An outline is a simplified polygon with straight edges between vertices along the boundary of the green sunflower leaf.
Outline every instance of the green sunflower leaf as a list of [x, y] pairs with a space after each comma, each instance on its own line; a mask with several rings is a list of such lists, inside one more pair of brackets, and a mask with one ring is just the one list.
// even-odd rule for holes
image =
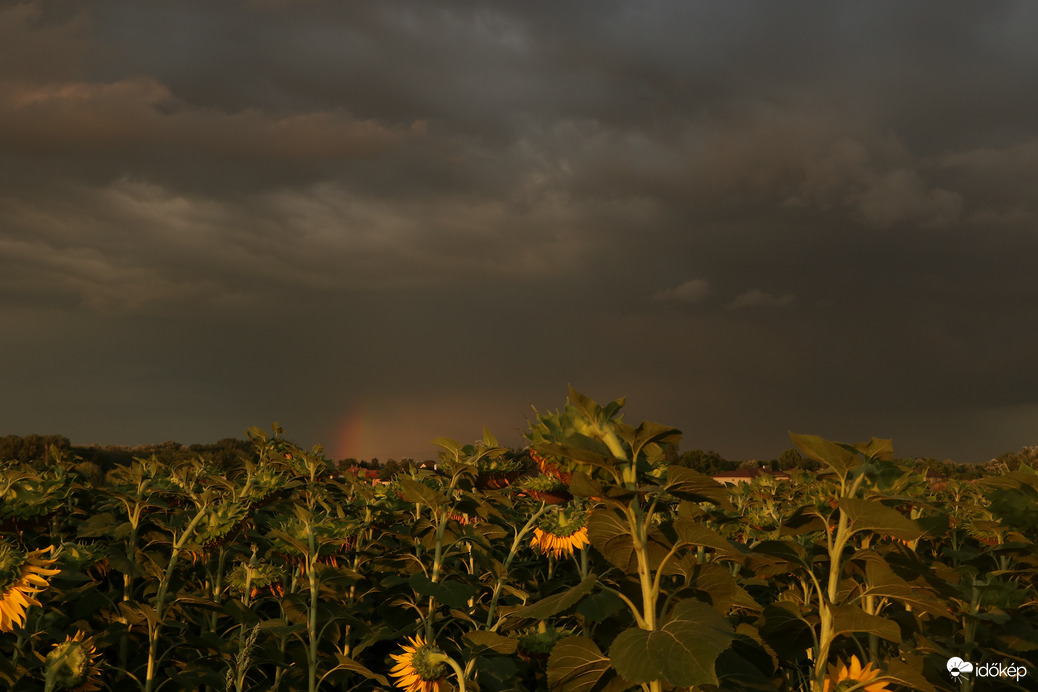
[[613, 666], [624, 679], [638, 684], [661, 680], [678, 687], [689, 687], [707, 684], [719, 684], [714, 667], [717, 659], [735, 637], [735, 633], [724, 616], [708, 604], [692, 599], [680, 601], [663, 627], [653, 631], [631, 628], [621, 633], [614, 641], [610, 651]]
[[610, 668], [610, 661], [592, 640], [578, 636], [563, 638], [554, 647], [548, 662], [547, 676], [549, 688], [555, 692], [591, 692]]

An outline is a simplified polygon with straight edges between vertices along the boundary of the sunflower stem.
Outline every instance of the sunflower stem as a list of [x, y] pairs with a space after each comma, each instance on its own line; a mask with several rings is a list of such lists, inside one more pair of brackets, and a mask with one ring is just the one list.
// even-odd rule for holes
[[149, 619], [149, 641], [147, 671], [145, 682], [144, 692], [151, 692], [154, 688], [158, 643], [165, 615], [166, 597], [170, 582], [180, 553], [193, 535], [195, 528], [206, 514], [208, 510], [208, 498], [205, 497], [198, 511], [184, 532], [174, 544], [168, 564], [158, 587], [154, 610], [155, 616], [154, 623]]
[[309, 553], [306, 559], [308, 563], [309, 606], [308, 629], [309, 642], [308, 663], [308, 686], [309, 692], [316, 692], [317, 686], [316, 676], [317, 672], [318, 645], [317, 624], [317, 604], [319, 587], [316, 570], [317, 558], [317, 549], [312, 524], [308, 520], [306, 525], [308, 541]]
[[459, 664], [449, 657], [446, 657], [445, 662], [454, 670], [458, 684], [459, 692], [466, 692], [465, 679], [464, 673]]

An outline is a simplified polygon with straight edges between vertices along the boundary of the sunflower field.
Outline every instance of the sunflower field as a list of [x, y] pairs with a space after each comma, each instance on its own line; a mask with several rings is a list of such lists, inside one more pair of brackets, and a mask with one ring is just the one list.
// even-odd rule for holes
[[1038, 475], [1030, 466], [969, 482], [932, 480], [894, 461], [889, 440], [844, 445], [809, 435], [791, 435], [802, 455], [822, 465], [819, 472], [796, 471], [788, 481], [767, 475], [732, 487], [673, 463], [681, 433], [663, 424], [623, 422], [623, 399], [600, 405], [572, 389], [562, 411], [535, 414], [523, 450], [503, 448], [487, 430], [474, 445], [440, 437], [437, 469], [412, 468], [384, 484], [371, 484], [330, 464], [320, 448], [301, 449], [284, 438], [282, 429], [248, 431], [255, 452], [227, 465], [204, 458], [174, 465], [144, 458], [108, 471], [64, 457], [0, 464], [0, 688], [14, 690], [212, 690], [216, 691], [335, 690], [621, 692], [625, 690], [896, 691], [1038, 689]]

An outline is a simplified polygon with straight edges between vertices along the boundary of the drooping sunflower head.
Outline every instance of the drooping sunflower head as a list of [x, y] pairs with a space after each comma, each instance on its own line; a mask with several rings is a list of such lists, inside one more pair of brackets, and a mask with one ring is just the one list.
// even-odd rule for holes
[[547, 660], [556, 643], [564, 637], [572, 635], [575, 631], [568, 629], [557, 629], [551, 624], [542, 620], [538, 627], [526, 629], [519, 635], [517, 650], [518, 655], [525, 660]]
[[[308, 545], [311, 531], [315, 540], [317, 551], [316, 558], [319, 563], [336, 566], [340, 555], [354, 547], [357, 528], [354, 522], [346, 522], [335, 520], [329, 515], [323, 515], [308, 519], [298, 516], [288, 516], [272, 524], [275, 530], [271, 540], [272, 547], [287, 563], [305, 574], [309, 556], [300, 551], [299, 547]], [[279, 533], [286, 534], [290, 540], [280, 537]]]
[[41, 604], [32, 597], [37, 593], [47, 588], [49, 584], [45, 577], [56, 575], [61, 570], [48, 568], [55, 560], [42, 557], [54, 547], [28, 552], [22, 551], [4, 541], [0, 541], [0, 631], [12, 631], [15, 626], [23, 626], [25, 619], [25, 612], [28, 607]]
[[107, 573], [107, 564], [101, 564], [106, 562], [108, 555], [108, 547], [99, 543], [67, 542], [62, 544], [60, 551], [59, 564], [72, 571], [84, 572], [93, 571], [100, 575]]
[[217, 548], [231, 538], [243, 527], [248, 514], [249, 506], [243, 502], [223, 501], [212, 506], [197, 529], [192, 542], [200, 548], [212, 549]]
[[397, 678], [395, 684], [406, 692], [440, 692], [442, 680], [447, 671], [445, 654], [434, 645], [425, 643], [421, 636], [409, 638], [410, 645], [402, 646], [404, 653], [390, 656], [397, 664], [391, 669], [390, 676]]
[[76, 692], [91, 692], [101, 688], [98, 680], [99, 670], [94, 663], [95, 649], [91, 638], [84, 639], [83, 631], [77, 631], [76, 635], [67, 637], [65, 642], [56, 644], [45, 660], [48, 678], [53, 676], [55, 683], [54, 689], [63, 690], [72, 690]]
[[534, 529], [534, 536], [530, 543], [531, 547], [539, 548], [542, 553], [550, 553], [559, 558], [573, 555], [575, 550], [581, 549], [589, 544], [587, 525], [587, 513], [585, 509], [576, 507], [570, 507], [545, 514]]
[[248, 591], [250, 598], [255, 598], [268, 593], [278, 596], [283, 596], [284, 592], [283, 582], [285, 577], [284, 571], [280, 566], [262, 561], [254, 564], [242, 563], [235, 567], [228, 576], [227, 581], [229, 588], [241, 593]]
[[519, 487], [528, 495], [539, 501], [554, 505], [562, 505], [572, 500], [572, 496], [566, 488], [565, 484], [556, 477], [543, 474], [527, 477], [520, 482]]
[[[841, 665], [838, 669], [835, 665], [830, 666], [829, 675], [824, 683], [823, 692], [837, 692], [851, 688], [879, 677], [881, 671], [874, 667], [871, 661], [863, 668], [857, 656], [852, 655], [850, 663]], [[863, 689], [867, 692], [890, 692], [885, 681], [866, 685]]]

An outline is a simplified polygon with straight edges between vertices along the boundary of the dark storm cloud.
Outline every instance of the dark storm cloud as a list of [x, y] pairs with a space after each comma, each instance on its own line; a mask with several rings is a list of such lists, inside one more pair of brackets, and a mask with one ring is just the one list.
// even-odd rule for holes
[[[627, 394], [633, 414], [688, 428], [686, 446], [714, 447], [731, 456], [775, 455], [790, 428], [852, 439], [889, 434], [904, 452], [979, 459], [1031, 441], [1035, 410], [1038, 283], [1030, 266], [1038, 248], [1033, 190], [1038, 186], [1038, 103], [1029, 93], [1038, 69], [1037, 12], [1031, 3], [742, 5], [731, 3], [342, 3], [257, 0], [246, 3], [26, 2], [0, 5], [0, 316], [6, 325], [0, 347], [11, 392], [2, 419], [10, 432], [56, 429], [80, 440], [215, 439], [276, 418], [305, 442], [322, 441], [335, 453], [428, 456], [431, 437], [474, 435], [484, 421], [501, 430], [523, 427], [528, 403], [557, 407], [567, 381], [603, 400]], [[339, 440], [345, 418], [368, 439]]]

